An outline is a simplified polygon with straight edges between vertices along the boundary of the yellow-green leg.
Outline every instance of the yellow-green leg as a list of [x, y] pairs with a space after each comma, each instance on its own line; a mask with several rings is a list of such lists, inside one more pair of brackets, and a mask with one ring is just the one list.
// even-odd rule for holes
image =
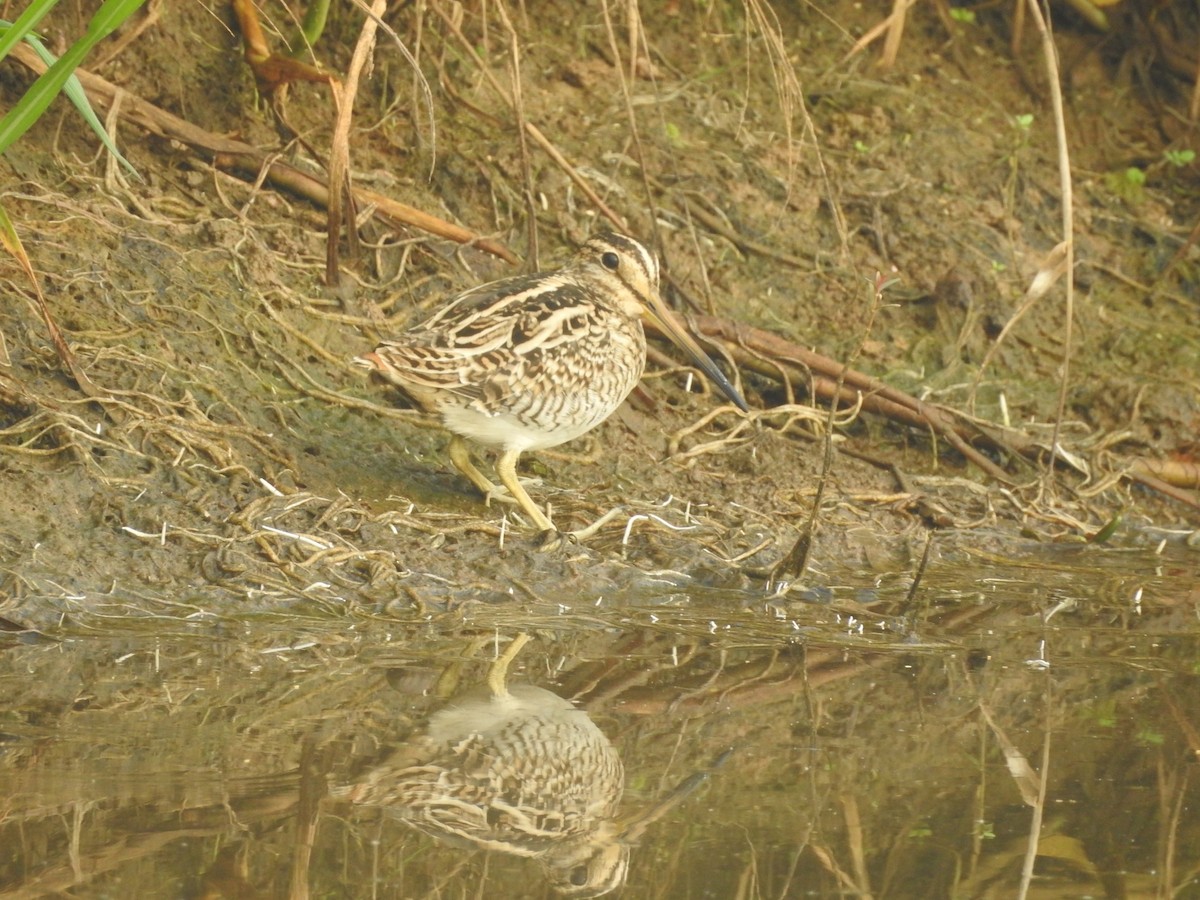
[[471, 461], [468, 447], [465, 441], [459, 435], [453, 435], [448, 447], [448, 454], [455, 467], [471, 481], [473, 485], [487, 497], [495, 495], [498, 489]]
[[516, 463], [521, 451], [507, 450], [500, 454], [496, 464], [496, 471], [502, 484], [506, 487], [512, 497], [534, 522], [538, 529], [543, 532], [555, 532], [554, 527], [551, 522], [541, 510], [536, 506], [518, 479], [516, 472]]
[[507, 687], [507, 677], [508, 669], [523, 647], [531, 639], [527, 633], [519, 633], [513, 639], [502, 655], [497, 658], [490, 667], [487, 678], [487, 683], [494, 699], [499, 700], [506, 699], [510, 696]]

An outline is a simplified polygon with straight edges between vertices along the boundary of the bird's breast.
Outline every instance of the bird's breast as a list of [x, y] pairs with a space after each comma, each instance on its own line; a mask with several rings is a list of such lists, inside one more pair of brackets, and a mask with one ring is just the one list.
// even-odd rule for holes
[[519, 451], [544, 449], [565, 443], [595, 428], [618, 408], [641, 377], [645, 361], [645, 345], [639, 322], [635, 329], [607, 330], [598, 324], [584, 332], [575, 331], [571, 342], [559, 342], [544, 336], [541, 345], [519, 354], [504, 354], [464, 392], [441, 392], [431, 398], [448, 429], [481, 444]]

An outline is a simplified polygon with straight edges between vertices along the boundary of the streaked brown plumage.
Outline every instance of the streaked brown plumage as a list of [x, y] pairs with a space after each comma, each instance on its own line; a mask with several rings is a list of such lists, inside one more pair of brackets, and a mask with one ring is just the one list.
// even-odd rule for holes
[[648, 807], [620, 814], [625, 772], [616, 749], [583, 709], [547, 690], [531, 685], [508, 685], [508, 669], [531, 638], [519, 633], [489, 669], [486, 686], [473, 687], [453, 698], [429, 717], [428, 725], [351, 784], [335, 787], [330, 793], [359, 805], [380, 808], [409, 826], [451, 845], [497, 852], [538, 860], [557, 893], [576, 898], [604, 896], [626, 883], [631, 852], [649, 827], [688, 798], [729, 755], [726, 751], [708, 770], [694, 773]]
[[640, 379], [647, 354], [641, 317], [652, 316], [741, 410], [748, 409], [742, 397], [675, 319], [658, 293], [659, 271], [656, 257], [633, 238], [609, 232], [592, 237], [561, 269], [496, 281], [459, 294], [432, 318], [356, 360], [402, 388], [425, 410], [438, 416], [453, 435], [448, 452], [454, 465], [488, 496], [497, 490], [471, 461], [464, 439], [501, 449], [495, 469], [503, 485], [541, 531], [553, 533], [553, 524], [531, 499], [515, 475], [516, 460], [522, 452], [556, 446], [590, 431], [616, 410]]
[[615, 748], [583, 710], [547, 690], [530, 685], [507, 686], [507, 669], [529, 637], [518, 635], [490, 670], [486, 686], [467, 690], [431, 716], [427, 729], [354, 785], [334, 791], [360, 805], [381, 807], [411, 827], [455, 845], [485, 849], [539, 860], [555, 890], [568, 897], [598, 897], [625, 883], [630, 845], [618, 831], [617, 817], [624, 786], [624, 770]]

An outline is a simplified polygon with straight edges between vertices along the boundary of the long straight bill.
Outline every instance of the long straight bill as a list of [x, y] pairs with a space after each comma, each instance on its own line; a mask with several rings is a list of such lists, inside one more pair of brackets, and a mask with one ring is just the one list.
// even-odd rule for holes
[[696, 364], [741, 411], [750, 412], [747, 403], [737, 390], [706, 353], [687, 332], [657, 293], [653, 293], [645, 298], [649, 305], [646, 309], [647, 314], [668, 337], [689, 355]]

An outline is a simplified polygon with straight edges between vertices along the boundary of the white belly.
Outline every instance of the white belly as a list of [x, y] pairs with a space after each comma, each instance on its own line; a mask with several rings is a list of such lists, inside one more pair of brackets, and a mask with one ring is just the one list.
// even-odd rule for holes
[[610, 416], [621, 405], [633, 385], [618, 396], [608, 392], [602, 397], [584, 393], [555, 397], [553, 406], [532, 404], [520, 413], [506, 411], [486, 412], [474, 406], [444, 405], [440, 411], [446, 429], [483, 445], [518, 451], [539, 450], [563, 444], [591, 430]]

